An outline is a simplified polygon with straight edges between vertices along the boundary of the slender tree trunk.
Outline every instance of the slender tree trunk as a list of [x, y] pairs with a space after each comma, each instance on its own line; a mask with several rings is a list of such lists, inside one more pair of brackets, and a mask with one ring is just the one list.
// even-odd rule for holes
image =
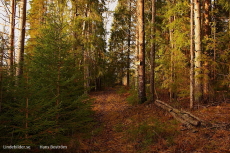
[[152, 40], [151, 44], [150, 59], [150, 63], [151, 67], [150, 72], [150, 85], [151, 101], [154, 102], [155, 100], [155, 89], [154, 91], [155, 87], [155, 21], [156, 11], [155, 4], [155, 0], [152, 0], [152, 22], [151, 20], [152, 25], [151, 34]]
[[[77, 33], [76, 29], [73, 28], [72, 31], [73, 29], [73, 37], [74, 41], [73, 46], [74, 60], [75, 58], [74, 62], [74, 66], [77, 66], [77, 44], [78, 46], [77, 41]], [[71, 4], [75, 6], [75, 8], [72, 12], [72, 14], [73, 18], [72, 18], [74, 22], [73, 27], [75, 27], [75, 24], [76, 18], [78, 15], [78, 8], [76, 4]]]
[[[120, 85], [124, 85], [123, 76], [124, 78], [124, 71], [125, 65], [121, 64], [123, 65], [120, 67], [120, 74], [121, 72], [120, 77]], [[124, 55], [124, 49], [125, 49], [124, 45], [124, 41], [122, 38], [121, 44], [122, 42], [121, 47], [121, 53], [122, 57], [121, 55], [121, 61], [124, 61], [124, 57], [123, 59]]]
[[138, 69], [139, 77], [139, 102], [142, 103], [146, 101], [147, 100], [146, 96], [145, 81], [145, 39], [144, 22], [144, 0], [139, 0], [137, 1], [138, 13], [138, 21], [137, 26], [138, 24], [139, 38], [139, 42], [138, 46], [139, 50], [139, 71]]
[[[174, 47], [173, 32], [174, 30], [173, 29], [169, 29], [169, 34], [170, 38], [169, 43], [171, 43], [171, 51], [170, 66], [170, 85], [171, 83], [169, 91], [170, 93], [170, 101], [171, 103], [174, 97], [174, 88], [173, 90], [174, 86], [173, 88], [174, 84], [173, 86], [174, 80], [174, 49], [175, 45]], [[172, 16], [170, 16], [169, 21], [171, 24], [174, 20], [174, 17]]]
[[[209, 66], [210, 67], [208, 62], [209, 54], [210, 50], [205, 50], [205, 51], [204, 55], [205, 53], [204, 66], [203, 64], [204, 68], [204, 72], [203, 85], [203, 96], [204, 96], [203, 98], [204, 102], [208, 102], [209, 92], [209, 72], [210, 74], [209, 70]], [[210, 38], [211, 34], [210, 19], [210, 10], [211, 0], [205, 0], [204, 3], [204, 11], [205, 9], [204, 16], [204, 38], [206, 39]], [[207, 40], [206, 42], [208, 42]]]
[[[175, 97], [175, 62], [174, 58], [176, 57], [175, 52], [174, 34], [174, 28], [169, 28], [169, 33], [170, 39], [169, 43], [171, 44], [171, 52], [170, 67], [170, 91], [169, 89], [170, 95], [170, 102], [172, 102], [172, 101]], [[176, 16], [174, 15], [172, 16], [170, 16], [169, 20], [170, 24], [175, 21]], [[176, 4], [175, 0], [173, 0], [169, 3], [173, 3], [171, 4], [174, 5]]]
[[[29, 111], [29, 107], [28, 109], [29, 105], [29, 99], [27, 95], [26, 100], [26, 120], [25, 129], [28, 130], [28, 125]], [[26, 130], [25, 136], [26, 140], [28, 137], [28, 133]]]
[[[213, 61], [214, 63], [212, 69], [212, 73], [211, 78], [213, 83], [215, 84], [216, 78], [216, 63], [215, 65], [216, 61], [216, 18], [214, 15], [212, 21], [213, 22], [212, 25], [211, 33], [213, 34], [211, 34], [213, 37], [214, 44], [213, 53]], [[214, 0], [213, 3], [212, 12], [216, 10], [216, 0]], [[215, 95], [216, 91], [214, 90], [213, 100], [215, 99]]]
[[139, 67], [139, 39], [138, 41], [139, 37], [138, 26], [136, 28], [136, 43], [135, 48], [136, 56], [135, 54], [136, 58], [135, 56], [136, 60], [136, 64], [134, 65], [136, 65], [135, 76], [135, 89], [138, 90], [139, 84], [138, 80], [139, 80], [138, 74], [140, 73], [138, 73]]
[[191, 29], [190, 34], [190, 109], [193, 109], [194, 107], [194, 39], [193, 41], [194, 35], [194, 21], [193, 23], [194, 19], [194, 5], [193, 0], [191, 0], [191, 4], [190, 4], [191, 9], [190, 14], [191, 12], [190, 17], [190, 31]]
[[[136, 67], [135, 72], [135, 90], [138, 91], [139, 85], [139, 75], [138, 77], [139, 73], [138, 74], [139, 66], [139, 30], [138, 32], [139, 28], [138, 25], [137, 25], [135, 29], [135, 35], [136, 33], [135, 38], [135, 69]], [[135, 19], [137, 24], [138, 24], [138, 19], [137, 20], [138, 16], [138, 8], [136, 5], [136, 15]]]
[[9, 56], [7, 61], [8, 67], [9, 65], [10, 74], [13, 74], [13, 70], [14, 58], [14, 37], [15, 21], [15, 13], [16, 5], [15, 0], [11, 0], [11, 5], [10, 20], [10, 25], [9, 40], [9, 45], [8, 56]]
[[[214, 43], [213, 41], [213, 46], [214, 44], [213, 53], [213, 59], [212, 59], [214, 64], [213, 64], [212, 68], [212, 72], [211, 77], [213, 85], [214, 84], [216, 84], [216, 62], [217, 62], [216, 59], [216, 51], [217, 53], [216, 48], [216, 40], [217, 42], [216, 37], [216, 22], [214, 17], [212, 32], [213, 38]], [[217, 93], [215, 89], [213, 92], [212, 101], [215, 101], [216, 99], [216, 93]]]
[[[60, 103], [60, 79], [61, 71], [60, 73], [61, 65], [61, 61], [59, 61], [57, 67], [57, 72], [58, 70], [57, 77], [57, 82], [56, 95], [57, 93], [56, 106], [58, 107]], [[56, 117], [56, 121], [57, 123], [59, 118], [59, 114], [57, 111]], [[61, 49], [59, 49], [59, 54], [58, 52], [59, 56], [58, 54], [59, 58], [58, 56], [59, 60], [61, 58], [60, 53]]]
[[[214, 62], [215, 64], [216, 63], [216, 42], [217, 42], [216, 37], [216, 20], [214, 17], [214, 20], [213, 25], [214, 23], [213, 32], [214, 46], [214, 54], [213, 58]], [[214, 63], [213, 69], [213, 80], [216, 81], [216, 64], [215, 65]]]
[[[83, 35], [86, 39], [86, 44], [83, 50], [85, 51], [83, 51], [84, 71], [84, 82], [85, 94], [87, 94], [89, 89], [89, 68], [88, 64], [89, 66], [88, 59], [88, 30], [87, 32], [88, 28], [86, 31], [86, 21], [84, 21], [83, 24]], [[85, 17], [88, 17], [88, 5], [86, 4], [85, 10], [86, 9]]]
[[129, 21], [128, 26], [128, 41], [127, 39], [128, 43], [127, 41], [128, 45], [127, 58], [127, 86], [131, 85], [130, 84], [130, 50], [131, 44], [130, 46], [131, 38], [131, 1], [129, 0], [128, 4], [129, 2], [129, 19], [128, 23]]
[[[28, 125], [29, 111], [29, 97], [27, 93], [26, 100], [26, 115], [25, 113], [26, 117], [25, 129], [28, 130]], [[28, 82], [29, 84], [28, 79], [28, 73], [26, 77], [26, 82], [27, 86], [26, 87], [28, 91], [29, 89], [28, 90], [29, 87]], [[26, 130], [25, 136], [26, 140], [28, 137], [28, 133]]]
[[[2, 107], [3, 97], [3, 88], [2, 84], [3, 80], [3, 63], [4, 55], [3, 57], [4, 53], [4, 44], [2, 44], [4, 43], [0, 44], [0, 54], [1, 52], [0, 61], [0, 113], [2, 111]], [[4, 38], [0, 36], [0, 39], [2, 39], [2, 42]]]
[[195, 101], [198, 105], [200, 103], [203, 97], [201, 81], [201, 57], [202, 53], [201, 46], [201, 32], [200, 9], [200, 0], [194, 0], [194, 21], [195, 25], [194, 29], [195, 39], [194, 37], [195, 47], [195, 79], [194, 77], [195, 81]]
[[21, 0], [20, 17], [20, 23], [19, 23], [20, 25], [19, 30], [20, 28], [19, 43], [18, 60], [18, 65], [16, 74], [17, 76], [21, 76], [23, 74], [23, 70], [24, 54], [24, 50], [25, 40], [26, 24], [26, 7], [27, 1], [25, 0]]

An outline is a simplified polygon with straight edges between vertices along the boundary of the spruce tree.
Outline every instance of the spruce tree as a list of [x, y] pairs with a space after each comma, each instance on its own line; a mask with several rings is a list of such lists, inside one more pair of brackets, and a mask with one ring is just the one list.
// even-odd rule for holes
[[33, 54], [28, 54], [25, 59], [24, 67], [24, 77], [21, 78], [17, 86], [13, 86], [13, 80], [9, 80], [4, 86], [5, 92], [4, 99], [7, 99], [3, 105], [2, 113], [0, 117], [1, 121], [1, 131], [4, 131], [1, 135], [1, 142], [16, 144], [36, 146], [39, 145], [55, 145], [62, 144], [68, 140], [75, 133], [87, 131], [90, 127], [92, 120], [91, 115], [92, 113], [90, 103], [87, 97], [83, 96], [84, 91], [83, 84], [83, 72], [74, 64], [75, 60], [70, 48], [72, 43], [70, 41], [67, 26], [67, 22], [60, 16], [56, 14], [51, 14], [47, 19], [47, 23], [41, 29], [41, 35], [36, 38], [36, 44], [33, 51]]

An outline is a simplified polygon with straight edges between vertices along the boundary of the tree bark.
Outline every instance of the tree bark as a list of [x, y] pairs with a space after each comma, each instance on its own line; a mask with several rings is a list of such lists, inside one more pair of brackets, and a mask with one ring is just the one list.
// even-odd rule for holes
[[[3, 97], [3, 90], [2, 86], [3, 80], [3, 65], [4, 61], [3, 63], [4, 55], [4, 44], [2, 43], [0, 43], [0, 54], [1, 52], [0, 61], [0, 88], [1, 86], [0, 91], [0, 113], [2, 111], [2, 107]], [[0, 35], [0, 39], [3, 43], [4, 41], [4, 39], [2, 35]]]
[[[208, 62], [208, 58], [210, 53], [210, 50], [205, 50], [204, 67], [204, 72], [203, 83], [204, 81], [203, 86], [203, 92], [204, 96], [203, 98], [204, 102], [207, 102], [208, 101], [209, 93], [209, 72], [210, 74], [209, 70], [209, 66], [210, 67]], [[204, 16], [204, 38], [206, 39], [210, 38], [211, 34], [210, 19], [210, 10], [211, 0], [205, 0], [204, 3], [204, 11], [205, 9]], [[206, 40], [206, 44], [208, 41], [209, 40]]]
[[139, 42], [138, 46], [139, 50], [139, 71], [138, 69], [139, 77], [139, 103], [143, 103], [147, 100], [146, 96], [145, 81], [145, 39], [144, 22], [144, 0], [139, 0], [137, 1], [138, 13], [138, 21], [137, 26], [138, 24], [139, 38]]
[[26, 8], [27, 0], [21, 0], [20, 17], [20, 26], [19, 30], [20, 28], [19, 42], [18, 59], [18, 65], [16, 73], [16, 76], [21, 76], [23, 74], [23, 70], [24, 54], [24, 50], [25, 40], [26, 24]]
[[195, 101], [198, 105], [200, 103], [203, 97], [201, 81], [201, 77], [202, 73], [201, 68], [201, 56], [202, 52], [201, 47], [201, 29], [200, 12], [200, 0], [194, 0], [194, 21], [195, 25], [194, 29], [195, 39], [194, 37], [195, 47], [195, 79], [194, 77], [195, 81]]
[[[89, 86], [89, 70], [88, 55], [88, 33], [90, 32], [86, 31], [89, 29], [86, 30], [86, 21], [83, 21], [83, 29], [82, 34], [83, 32], [83, 37], [87, 38], [86, 39], [86, 44], [83, 49], [83, 53], [84, 69], [84, 93], [87, 94], [88, 94]], [[85, 16], [87, 19], [88, 15], [88, 6], [87, 3], [85, 8], [86, 10]]]
[[152, 23], [151, 35], [152, 39], [151, 44], [150, 59], [150, 63], [151, 67], [150, 72], [150, 85], [151, 101], [154, 102], [155, 100], [155, 89], [154, 91], [155, 87], [155, 21], [156, 11], [155, 4], [155, 0], [152, 0], [152, 19], [151, 23]]
[[15, 13], [16, 5], [15, 0], [11, 0], [11, 5], [10, 20], [10, 25], [9, 40], [9, 44], [8, 57], [9, 55], [7, 62], [7, 63], [9, 67], [10, 74], [13, 74], [13, 70], [14, 58], [14, 33], [15, 29], [14, 31], [15, 27]]
[[[174, 43], [173, 34], [174, 29], [170, 29], [169, 27], [169, 34], [170, 40], [169, 38], [169, 43], [171, 43], [171, 50], [170, 65], [170, 90], [169, 88], [170, 96], [170, 102], [172, 102], [172, 101], [175, 97], [174, 84], [173, 86], [174, 81], [174, 77], [175, 79], [174, 74], [175, 76], [174, 71], [174, 55], [175, 57], [174, 53], [174, 49], [175, 47]], [[175, 17], [174, 16], [170, 16], [169, 21], [171, 24], [175, 19]]]
[[136, 27], [136, 38], [135, 42], [136, 40], [135, 51], [135, 60], [136, 60], [135, 64], [136, 68], [135, 73], [135, 89], [138, 90], [139, 84], [138, 80], [139, 80], [138, 74], [140, 73], [138, 73], [139, 67], [139, 39], [138, 41], [139, 37], [138, 27]]
[[128, 14], [129, 18], [129, 19], [128, 23], [129, 21], [128, 26], [128, 41], [127, 39], [128, 43], [127, 41], [128, 45], [127, 58], [127, 85], [129, 88], [130, 82], [130, 50], [131, 44], [130, 46], [131, 38], [131, 1], [130, 0], [128, 1], [129, 5], [129, 16]]
[[191, 9], [190, 14], [191, 12], [190, 17], [190, 31], [191, 29], [190, 34], [190, 109], [193, 109], [194, 107], [194, 38], [193, 40], [194, 36], [194, 5], [193, 0], [191, 0], [191, 4], [190, 4]]

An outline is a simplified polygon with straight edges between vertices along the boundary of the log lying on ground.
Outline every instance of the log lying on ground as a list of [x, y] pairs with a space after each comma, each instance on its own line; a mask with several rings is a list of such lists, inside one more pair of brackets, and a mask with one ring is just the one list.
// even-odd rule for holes
[[206, 125], [202, 120], [188, 112], [176, 109], [164, 102], [159, 100], [157, 100], [156, 99], [155, 104], [163, 109], [168, 111], [175, 119], [188, 126], [196, 126], [194, 127], [202, 126], [206, 126]]

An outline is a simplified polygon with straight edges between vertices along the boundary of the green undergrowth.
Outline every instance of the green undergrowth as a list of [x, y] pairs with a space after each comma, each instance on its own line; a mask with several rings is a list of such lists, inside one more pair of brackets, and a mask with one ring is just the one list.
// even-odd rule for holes
[[121, 95], [122, 94], [127, 94], [128, 96], [126, 99], [129, 104], [132, 105], [137, 105], [139, 102], [138, 94], [137, 90], [133, 87], [132, 86], [129, 90], [128, 87], [124, 86], [121, 86], [117, 88], [116, 93]]
[[133, 105], [137, 105], [139, 103], [138, 92], [135, 88], [136, 87], [132, 86], [127, 90], [124, 92], [128, 94], [128, 98], [127, 96], [126, 101], [129, 103], [127, 104]]
[[127, 100], [128, 103], [132, 105], [137, 105], [139, 102], [138, 93], [135, 89], [131, 89], [130, 91], [129, 89], [129, 95], [126, 100]]
[[130, 126], [127, 131], [126, 133], [127, 135], [127, 140], [135, 144], [135, 149], [136, 147], [139, 152], [146, 152], [149, 147], [161, 141], [167, 142], [166, 143], [166, 147], [168, 147], [174, 144], [174, 139], [179, 133], [177, 130], [177, 126], [178, 124], [179, 123], [174, 120], [167, 122], [161, 122], [159, 119], [155, 118], [151, 118], [151, 119], [144, 121], [135, 125]]
[[127, 93], [128, 90], [127, 89], [125, 86], [119, 86], [121, 87], [117, 87], [116, 92], [118, 94], [122, 94]]
[[116, 91], [116, 93], [121, 95], [122, 94], [127, 94], [128, 96], [126, 99], [126, 101], [129, 103], [127, 104], [133, 105], [137, 105], [139, 102], [138, 94], [137, 90], [134, 89], [134, 87], [129, 88], [131, 89], [126, 88], [128, 87], [123, 86], [119, 87]]

